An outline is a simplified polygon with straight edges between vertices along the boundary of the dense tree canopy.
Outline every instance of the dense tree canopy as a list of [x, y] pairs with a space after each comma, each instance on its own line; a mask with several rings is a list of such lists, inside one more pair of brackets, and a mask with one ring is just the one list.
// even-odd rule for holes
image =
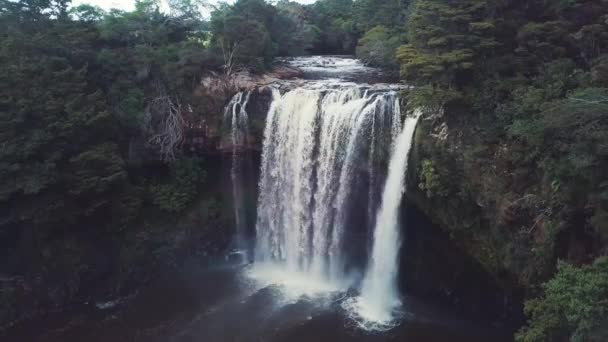
[[[0, 234], [12, 235], [20, 230], [34, 231], [34, 240], [45, 239], [57, 233], [77, 230], [120, 231], [136, 218], [152, 192], [175, 183], [169, 179], [174, 173], [167, 172], [167, 178], [149, 179], [141, 177], [131, 159], [131, 152], [134, 141], [145, 139], [150, 151], [165, 160], [187, 158], [166, 138], [172, 134], [164, 125], [170, 114], [157, 104], [161, 102], [193, 103], [188, 96], [205, 68], [217, 68], [219, 64], [202, 42], [205, 38], [202, 19], [189, 9], [193, 2], [173, 2], [179, 9], [177, 17], [161, 13], [155, 1], [138, 1], [133, 12], [112, 11], [108, 13], [86, 4], [69, 10], [69, 1], [24, 1], [2, 1], [0, 8], [0, 61], [3, 66], [0, 72], [0, 137], [2, 141], [0, 152]], [[180, 174], [181, 182], [192, 180], [187, 192], [182, 184], [177, 190], [183, 209], [197, 188], [200, 171], [191, 179]], [[163, 203], [157, 203], [162, 208], [168, 207]]]
[[[213, 33], [218, 33], [213, 39], [217, 45], [225, 44], [233, 47], [237, 45], [247, 46], [252, 49], [241, 48], [240, 50], [250, 50], [254, 52], [245, 57], [244, 52], [238, 53], [236, 58], [247, 64], [258, 58], [258, 62], [268, 63], [271, 57], [310, 54], [354, 54], [358, 45], [362, 47], [360, 56], [367, 56], [366, 61], [384, 67], [396, 67], [394, 54], [397, 46], [404, 42], [409, 0], [383, 0], [379, 1], [363, 0], [321, 0], [309, 5], [303, 5], [293, 1], [285, 0], [278, 1], [274, 7], [263, 0], [240, 0], [232, 5], [221, 5], [213, 14], [211, 20]], [[390, 47], [376, 45], [378, 31], [377, 27], [383, 27], [390, 36]], [[358, 41], [367, 33], [369, 38], [361, 42]], [[248, 30], [256, 33], [247, 35]], [[233, 31], [226, 33], [226, 27]], [[383, 50], [376, 54], [375, 49]], [[224, 22], [232, 19], [232, 23]], [[381, 54], [382, 58], [374, 57]]]
[[[608, 24], [608, 2], [603, 0], [544, 1], [437, 0], [414, 0], [411, 5], [407, 25], [407, 42], [398, 49], [397, 55], [403, 79], [416, 87], [409, 92], [408, 101], [434, 115], [441, 114], [448, 116], [447, 120], [465, 123], [467, 129], [477, 135], [468, 139], [471, 147], [478, 150], [464, 153], [496, 161], [498, 152], [483, 154], [478, 151], [508, 151], [508, 165], [501, 168], [527, 174], [528, 191], [544, 199], [552, 232], [541, 238], [515, 246], [512, 253], [526, 255], [531, 249], [534, 261], [529, 268], [535, 276], [528, 282], [535, 283], [554, 270], [556, 257], [571, 258], [577, 263], [589, 263], [595, 258], [606, 254], [608, 239], [608, 179], [605, 171], [608, 167], [608, 91], [605, 72]], [[519, 335], [521, 341], [583, 340], [587, 341], [604, 340], [607, 313], [592, 303], [606, 301], [604, 259], [594, 265], [579, 269], [569, 265], [562, 265], [555, 279], [546, 284], [545, 297], [528, 303], [527, 312], [531, 317], [530, 326]], [[578, 236], [587, 243], [585, 257], [566, 255], [558, 242], [566, 236]], [[494, 165], [487, 165], [481, 173], [492, 174]]]

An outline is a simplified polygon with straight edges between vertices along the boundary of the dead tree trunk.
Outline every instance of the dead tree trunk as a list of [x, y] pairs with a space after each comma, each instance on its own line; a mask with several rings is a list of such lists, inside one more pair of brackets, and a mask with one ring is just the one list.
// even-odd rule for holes
[[156, 83], [157, 96], [150, 101], [146, 109], [146, 118], [145, 122], [147, 131], [152, 135], [148, 140], [148, 145], [158, 150], [160, 156], [163, 161], [168, 162], [175, 160], [175, 156], [177, 151], [180, 147], [184, 140], [184, 135], [185, 121], [183, 117], [183, 113], [182, 106], [178, 97], [169, 95], [165, 87], [160, 81]]

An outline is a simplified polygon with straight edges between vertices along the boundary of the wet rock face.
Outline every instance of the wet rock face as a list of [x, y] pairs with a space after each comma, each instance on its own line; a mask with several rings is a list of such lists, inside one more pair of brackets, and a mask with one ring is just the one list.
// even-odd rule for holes
[[256, 151], [261, 151], [263, 142], [263, 138], [266, 121], [266, 117], [272, 103], [272, 92], [270, 87], [259, 87], [252, 91], [246, 110], [249, 116], [249, 135], [247, 140], [249, 145], [249, 148]]
[[279, 64], [274, 67], [269, 75], [271, 77], [281, 80], [286, 80], [300, 78], [304, 77], [304, 73], [301, 69], [283, 64]]
[[[271, 88], [267, 86], [262, 86], [247, 91], [243, 91], [234, 96], [230, 103], [225, 109], [222, 125], [221, 136], [217, 137], [220, 141], [219, 145], [216, 152], [231, 154], [236, 152], [241, 153], [249, 151], [261, 151], [263, 142], [266, 117], [272, 103], [273, 97]], [[233, 132], [235, 122], [232, 121], [237, 120], [236, 125], [238, 133]], [[232, 134], [239, 134], [238, 139]]]
[[488, 272], [483, 266], [464, 250], [438, 225], [432, 222], [431, 218], [411, 203], [405, 202], [402, 207], [403, 227], [402, 237], [404, 237], [399, 274], [402, 292], [411, 295], [424, 298], [438, 304], [448, 304], [464, 314], [471, 315], [490, 321], [499, 321], [516, 326], [521, 319], [521, 293], [503, 288], [494, 275]]
[[[521, 286], [518, 276], [523, 265], [515, 264], [513, 256], [517, 251], [513, 249], [523, 245], [517, 239], [518, 229], [511, 229], [504, 219], [516, 222], [508, 213], [502, 214], [504, 209], [509, 207], [508, 203], [515, 202], [518, 198], [507, 192], [511, 187], [505, 186], [510, 177], [505, 168], [497, 158], [490, 159], [496, 152], [477, 142], [475, 134], [469, 123], [461, 122], [453, 115], [440, 118], [422, 120], [418, 128], [416, 143], [411, 162], [415, 167], [409, 183], [408, 201], [414, 205], [443, 230], [449, 236], [453, 243], [477, 263], [504, 288], [518, 290]], [[429, 175], [425, 175], [424, 164], [432, 165], [432, 184], [428, 184]], [[525, 204], [523, 200], [519, 206], [514, 206], [512, 212], [518, 211]], [[435, 188], [433, 192], [425, 191], [425, 187], [431, 185]], [[531, 222], [528, 228], [534, 224], [531, 220], [519, 223], [526, 226]]]
[[193, 112], [189, 130], [185, 133], [188, 138], [185, 144], [188, 149], [202, 154], [217, 153], [230, 153], [234, 150], [230, 139], [230, 123], [226, 123], [224, 117], [226, 107], [233, 97], [240, 92], [249, 94], [248, 101], [245, 109], [249, 117], [250, 133], [247, 138], [245, 146], [239, 146], [239, 149], [254, 150], [260, 150], [262, 142], [266, 115], [272, 101], [272, 93], [270, 85], [285, 90], [300, 83], [303, 71], [295, 67], [283, 64], [277, 64], [267, 73], [260, 75], [244, 70], [235, 73], [229, 77], [219, 73], [212, 72], [202, 79], [198, 88], [193, 92], [192, 101]]
[[199, 92], [216, 95], [234, 94], [239, 91], [250, 91], [256, 88], [266, 86], [270, 84], [285, 80], [292, 80], [304, 77], [304, 71], [296, 67], [280, 63], [272, 67], [269, 72], [262, 74], [255, 74], [243, 69], [229, 76], [213, 72], [201, 79]]

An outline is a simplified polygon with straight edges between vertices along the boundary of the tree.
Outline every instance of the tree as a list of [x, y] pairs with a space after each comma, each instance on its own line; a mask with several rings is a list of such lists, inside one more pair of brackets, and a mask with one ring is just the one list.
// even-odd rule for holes
[[0, 75], [0, 91], [2, 99], [0, 103], [0, 135], [4, 144], [0, 153], [2, 162], [0, 166], [0, 202], [11, 207], [10, 216], [2, 219], [2, 225], [9, 224], [67, 225], [96, 215], [103, 210], [109, 211], [112, 207], [111, 197], [115, 190], [121, 188], [126, 182], [125, 164], [119, 153], [117, 145], [106, 143], [113, 139], [120, 139], [112, 133], [116, 128], [102, 92], [88, 82], [88, 68], [86, 64], [86, 55], [80, 55], [84, 46], [75, 49], [69, 44], [81, 44], [73, 36], [85, 32], [80, 25], [57, 26], [49, 22], [49, 26], [34, 35], [25, 34], [16, 30], [9, 36], [3, 37], [0, 53], [0, 60], [4, 67]]
[[[440, 107], [451, 101], [462, 98], [461, 90], [471, 84], [474, 68], [479, 66], [479, 61], [493, 51], [498, 45], [493, 36], [495, 25], [488, 13], [488, 5], [486, 0], [470, 0], [454, 2], [445, 0], [415, 0], [413, 5], [408, 23], [409, 42], [398, 49], [397, 58], [401, 65], [401, 74], [410, 84], [434, 88], [430, 91], [422, 87], [416, 96], [421, 99], [427, 98], [429, 106]], [[437, 103], [438, 97], [448, 102]], [[432, 93], [432, 98], [426, 97]]]
[[220, 50], [224, 60], [224, 69], [229, 76], [234, 69], [236, 64], [251, 65], [260, 68], [269, 63], [274, 55], [274, 51], [270, 33], [267, 26], [274, 20], [272, 10], [268, 9], [264, 1], [258, 0], [240, 0], [232, 6], [225, 5], [212, 13], [211, 24], [211, 29], [213, 33], [213, 44]]
[[409, 0], [358, 0], [353, 2], [353, 17], [359, 31], [366, 32], [378, 26], [382, 26], [395, 31], [404, 31], [404, 26], [407, 21], [407, 10], [409, 6]]
[[[94, 7], [85, 5], [74, 8], [68, 16], [68, 1], [26, 0], [0, 0], [0, 182], [0, 230], [4, 260], [2, 272], [19, 279], [19, 283], [3, 282], [0, 296], [0, 324], [23, 319], [25, 315], [72, 303], [95, 281], [96, 262], [91, 260], [88, 246], [112, 246], [113, 250], [133, 250], [134, 225], [146, 229], [140, 222], [144, 208], [171, 210], [172, 215], [158, 214], [155, 219], [171, 220], [198, 195], [202, 172], [197, 160], [170, 173], [177, 161], [160, 162], [159, 152], [170, 150], [176, 160], [182, 160], [185, 151], [172, 145], [157, 152], [137, 148], [152, 137], [172, 135], [159, 124], [146, 137], [144, 115], [145, 108], [154, 107], [157, 122], [175, 122], [167, 101], [183, 105], [194, 120], [201, 112], [191, 101], [204, 69], [218, 67], [202, 40], [201, 29], [184, 20], [161, 13], [156, 1], [138, 1], [135, 12], [113, 11], [105, 13]], [[34, 289], [31, 311], [23, 310], [16, 289], [24, 284], [36, 284], [41, 290]], [[137, 239], [143, 255], [149, 255], [151, 248]], [[122, 266], [126, 261], [116, 264], [111, 259], [108, 265]], [[140, 163], [146, 163], [145, 172], [141, 172]], [[163, 188], [159, 184], [176, 185]]]
[[272, 23], [271, 34], [277, 47], [277, 54], [281, 56], [296, 56], [308, 54], [318, 42], [320, 33], [320, 29], [309, 22], [307, 9], [304, 5], [294, 2], [286, 0], [281, 0], [276, 6], [278, 11], [276, 20]]
[[210, 6], [207, 0], [168, 0], [167, 2], [171, 12], [171, 16], [175, 18], [180, 18], [184, 20], [202, 21], [202, 12], [210, 8]]
[[314, 26], [318, 27], [320, 32], [319, 43], [314, 47], [314, 52], [322, 54], [333, 53], [353, 53], [355, 49], [356, 43], [358, 36], [352, 14], [353, 4], [353, 0], [320, 0], [311, 5], [311, 16], [310, 20]]
[[408, 26], [409, 38], [409, 44], [402, 47], [397, 55], [402, 65], [402, 74], [406, 79], [416, 84], [432, 83], [447, 88], [463, 86], [470, 79], [466, 75], [476, 64], [476, 60], [482, 57], [498, 45], [492, 35], [494, 23], [486, 14], [487, 4], [485, 0], [471, 0], [455, 2], [440, 0], [417, 0], [414, 4]]
[[76, 19], [81, 20], [87, 22], [97, 22], [101, 21], [106, 14], [104, 10], [99, 7], [86, 4], [82, 4], [76, 7], [75, 7], [70, 10], [70, 14], [74, 16]]
[[372, 65], [389, 68], [397, 68], [396, 55], [396, 51], [401, 42], [399, 35], [392, 35], [386, 26], [376, 26], [369, 31], [359, 40], [356, 53], [357, 57], [366, 63]]
[[560, 263], [555, 277], [544, 285], [544, 295], [540, 298], [531, 300], [526, 303], [525, 310], [531, 319], [526, 327], [517, 334], [516, 340], [523, 342], [559, 341], [563, 340], [593, 342], [605, 341], [608, 337], [608, 258], [604, 257], [596, 260], [594, 264], [589, 266], [578, 267], [565, 263]]

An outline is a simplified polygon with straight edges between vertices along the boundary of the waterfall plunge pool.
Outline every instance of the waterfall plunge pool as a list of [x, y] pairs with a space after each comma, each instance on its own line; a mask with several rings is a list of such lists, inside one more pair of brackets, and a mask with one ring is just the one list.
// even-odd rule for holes
[[117, 306], [102, 310], [92, 304], [47, 318], [29, 322], [13, 329], [1, 340], [7, 342], [222, 342], [259, 342], [332, 342], [341, 341], [372, 342], [376, 341], [461, 342], [511, 341], [510, 333], [498, 330], [480, 322], [464, 319], [447, 308], [432, 306], [415, 298], [403, 297], [402, 320], [389, 332], [365, 332], [349, 318], [342, 305], [357, 294], [352, 291], [330, 286], [323, 282], [317, 282], [303, 274], [287, 274], [267, 265], [261, 267], [249, 265], [219, 265], [217, 261], [212, 268], [205, 263], [194, 260], [178, 271], [167, 274], [132, 298], [120, 302]]

